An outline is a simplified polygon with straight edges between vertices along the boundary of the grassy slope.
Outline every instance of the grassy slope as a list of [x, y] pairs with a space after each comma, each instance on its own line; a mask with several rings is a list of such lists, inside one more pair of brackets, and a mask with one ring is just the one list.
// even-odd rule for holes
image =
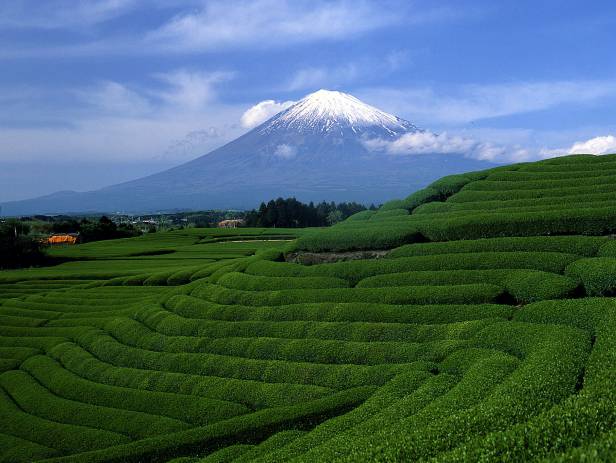
[[[616, 156], [573, 156], [444, 178], [405, 199], [389, 203], [377, 212], [363, 212], [327, 230], [187, 230], [54, 250], [55, 254], [82, 259], [51, 268], [0, 273], [0, 449], [0, 461], [292, 461], [431, 461], [610, 460], [616, 458], [616, 397], [613, 391], [616, 355], [616, 242], [608, 235], [616, 231]], [[393, 249], [385, 258], [306, 266], [280, 261], [283, 249], [309, 252]], [[294, 243], [258, 240], [283, 238], [300, 236]]]

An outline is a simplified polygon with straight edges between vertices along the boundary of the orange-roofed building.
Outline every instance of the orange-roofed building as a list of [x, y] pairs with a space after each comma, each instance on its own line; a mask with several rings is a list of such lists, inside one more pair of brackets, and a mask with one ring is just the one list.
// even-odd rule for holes
[[67, 244], [72, 245], [77, 244], [78, 238], [78, 234], [59, 234], [57, 235], [53, 235], [48, 238], [47, 243], [50, 245], [63, 244]]

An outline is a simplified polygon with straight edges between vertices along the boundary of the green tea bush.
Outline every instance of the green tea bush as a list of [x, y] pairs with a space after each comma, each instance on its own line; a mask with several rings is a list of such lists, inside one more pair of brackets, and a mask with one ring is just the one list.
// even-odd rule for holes
[[488, 238], [473, 240], [450, 241], [429, 243], [417, 243], [400, 247], [392, 250], [387, 257], [391, 258], [442, 254], [488, 252], [555, 252], [572, 254], [589, 257], [594, 257], [601, 247], [602, 251], [607, 241], [605, 237], [583, 236], [533, 236], [531, 237], [510, 237]]
[[[571, 187], [572, 182], [572, 178], [558, 179], [542, 179], [532, 180], [500, 180], [496, 181], [490, 179], [475, 181], [464, 186], [463, 191], [498, 191], [529, 190], [554, 189], [566, 189]], [[616, 175], [605, 175], [592, 177], [580, 176], [576, 178], [574, 184], [576, 188], [584, 186], [591, 186], [611, 184], [616, 180]]]
[[[122, 282], [121, 284], [125, 286], [141, 286], [143, 285], [145, 280], [149, 279], [149, 274], [140, 274], [142, 275], [138, 275], [126, 277], [119, 277], [119, 278]], [[111, 279], [110, 283], [116, 280], [117, 279]]]
[[[474, 437], [481, 437], [495, 430], [499, 430], [516, 423], [526, 421], [544, 408], [548, 409], [557, 404], [573, 393], [578, 375], [590, 350], [590, 338], [579, 330], [560, 326], [549, 327], [505, 322], [491, 326], [478, 336], [478, 347], [503, 350], [523, 357], [522, 362], [514, 356], [492, 351], [491, 355], [484, 354], [467, 368], [459, 385], [414, 415], [378, 430], [338, 449], [350, 461], [361, 456], [369, 460], [381, 458], [386, 461], [415, 461], [432, 457], [436, 458], [464, 444]], [[453, 363], [446, 359], [445, 364]]]
[[235, 272], [224, 274], [216, 283], [227, 288], [248, 291], [265, 291], [289, 289], [312, 289], [335, 288], [348, 287], [349, 283], [345, 280], [339, 278], [329, 277], [267, 277]]
[[463, 190], [447, 200], [453, 202], [471, 202], [489, 200], [510, 200], [529, 199], [553, 197], [573, 196], [589, 194], [604, 193], [612, 193], [616, 191], [616, 186], [613, 182], [608, 184], [595, 185], [569, 186], [561, 188], [535, 189], [521, 190], [523, 189], [490, 191], [485, 191]]
[[236, 463], [251, 461], [263, 456], [267, 457], [267, 454], [271, 451], [290, 444], [292, 442], [307, 434], [306, 431], [296, 430], [280, 431], [259, 444], [260, 445], [253, 446], [245, 452], [242, 452], [241, 456], [235, 458]]
[[[346, 322], [306, 321], [256, 321], [234, 322], [207, 320], [191, 320], [171, 314], [152, 320], [146, 318], [138, 320], [152, 330], [168, 336], [191, 336], [206, 337], [208, 332], [216, 330], [220, 338], [243, 337], [255, 337], [256, 332], [261, 337], [295, 339], [305, 339], [308, 332], [311, 339], [342, 340], [360, 342], [376, 342], [413, 340], [413, 342], [427, 342], [437, 340], [460, 339], [468, 339], [497, 318], [498, 311], [493, 317], [484, 319], [475, 319], [431, 325], [423, 325], [416, 323], [390, 323], [361, 321], [353, 323]], [[438, 306], [442, 309], [451, 306]]]
[[559, 299], [569, 297], [574, 295], [579, 285], [577, 280], [565, 276], [542, 272], [514, 271], [509, 274], [504, 282], [506, 290], [520, 303], [527, 303], [549, 299]]
[[8, 394], [0, 388], [0, 418], [3, 424], [2, 429], [5, 434], [16, 435], [24, 439], [42, 446], [68, 453], [83, 452], [110, 447], [130, 442], [130, 438], [117, 433], [104, 430], [52, 421], [27, 413], [17, 406]]
[[[431, 361], [441, 360], [454, 350], [465, 344], [464, 340], [446, 339], [414, 343], [390, 341], [349, 341], [337, 339], [294, 339], [266, 336], [268, 327], [264, 327], [257, 337], [225, 337], [211, 338], [196, 336], [169, 336], [151, 331], [142, 326], [125, 322], [108, 327], [110, 334], [120, 342], [133, 341], [130, 345], [141, 349], [175, 353], [204, 353], [262, 360], [281, 360], [295, 362], [304, 362], [334, 364], [377, 365], [387, 363], [408, 363], [420, 360]], [[135, 336], [130, 339], [131, 331]], [[256, 328], [257, 323], [251, 325]]]
[[[49, 268], [1, 272], [0, 289], [0, 461], [31, 461], [49, 457], [53, 463], [168, 461], [184, 454], [183, 461], [217, 461], [236, 457], [236, 461], [530, 461], [611, 460], [614, 455], [616, 332], [616, 303], [613, 294], [616, 246], [608, 235], [616, 230], [615, 156], [574, 156], [447, 177], [403, 200], [391, 202], [378, 211], [363, 212], [325, 230], [190, 229], [151, 234], [140, 238], [53, 250], [58, 257], [85, 258]], [[291, 252], [391, 250], [387, 253], [332, 253], [310, 266], [284, 262]], [[297, 242], [260, 241], [301, 237]], [[605, 297], [582, 298], [584, 292]]]
[[246, 267], [246, 273], [269, 277], [292, 277], [329, 276], [346, 279], [353, 285], [361, 280], [371, 276], [412, 271], [478, 270], [507, 269], [532, 269], [555, 273], [562, 273], [567, 265], [579, 259], [577, 255], [554, 252], [485, 252], [425, 255], [406, 257], [365, 260], [361, 260], [304, 266], [298, 264], [271, 262], [255, 262]]
[[465, 211], [486, 211], [491, 212], [500, 211], [505, 212], [510, 209], [538, 209], [543, 207], [547, 209], [553, 208], [566, 209], [569, 205], [568, 209], [581, 208], [586, 208], [590, 203], [595, 207], [605, 207], [610, 205], [609, 202], [613, 202], [616, 197], [616, 192], [610, 192], [606, 193], [591, 193], [582, 195], [521, 199], [499, 200], [490, 200], [471, 202], [440, 202], [428, 203], [419, 207], [413, 211], [413, 215], [421, 216], [425, 212], [426, 214]]
[[445, 212], [448, 212], [452, 210], [455, 203], [444, 202], [440, 201], [433, 201], [422, 204], [412, 211], [412, 215], [429, 214]]
[[363, 221], [361, 222], [368, 220], [373, 216], [375, 215], [377, 211], [369, 210], [364, 210], [366, 211], [361, 211], [352, 215], [345, 220], [346, 222]]
[[603, 297], [563, 301], [546, 301], [526, 306], [516, 314], [516, 319], [528, 321], [532, 323], [569, 325], [584, 329], [597, 338], [585, 371], [583, 388], [579, 392], [527, 421], [490, 434], [484, 438], [475, 438], [470, 443], [443, 457], [453, 459], [463, 457], [475, 460], [493, 459], [504, 455], [508, 459], [517, 461], [543, 458], [552, 461], [589, 461], [610, 459], [611, 434], [605, 429], [612, 429], [616, 418], [613, 405], [613, 389], [608, 386], [614, 379], [614, 369], [606, 366], [614, 356], [616, 341], [614, 325], [615, 306], [613, 300]]
[[153, 274], [143, 281], [143, 286], [166, 286], [169, 279], [173, 273], [171, 272], [161, 272]]
[[571, 180], [616, 176], [616, 163], [614, 163], [611, 168], [603, 168], [590, 171], [575, 171], [545, 172], [517, 170], [515, 171], [503, 171], [490, 174], [485, 180], [494, 181], [520, 181], [551, 180]]
[[94, 405], [154, 414], [164, 417], [172, 418], [172, 422], [184, 422], [202, 425], [210, 423], [233, 416], [244, 414], [249, 411], [245, 406], [228, 402], [185, 395], [113, 386], [87, 380], [65, 369], [57, 362], [47, 356], [37, 356], [28, 359], [21, 367], [35, 378], [38, 382], [57, 395], [71, 400]]
[[6, 434], [0, 433], [0, 461], [18, 463], [36, 461], [57, 456], [61, 453], [51, 448], [10, 435]]
[[556, 210], [517, 212], [485, 212], [474, 214], [453, 215], [449, 219], [446, 214], [431, 221], [429, 214], [415, 214], [397, 223], [376, 223], [369, 227], [355, 227], [344, 226], [334, 227], [317, 234], [306, 234], [296, 242], [298, 249], [313, 252], [376, 249], [388, 249], [407, 244], [425, 241], [450, 241], [512, 236], [567, 235], [605, 235], [616, 231], [616, 207], [610, 206], [595, 208], [590, 207]]
[[[616, 257], [616, 241], [610, 237], [602, 245], [599, 249], [597, 255], [600, 257]], [[588, 257], [593, 257], [592, 255]]]
[[354, 322], [409, 323], [430, 324], [449, 323], [486, 318], [509, 318], [513, 309], [509, 306], [493, 304], [461, 305], [399, 305], [376, 303], [310, 303], [273, 306], [250, 307], [239, 305], [228, 306], [186, 295], [177, 295], [168, 300], [165, 307], [174, 313], [186, 318], [212, 320], [237, 321], [314, 321], [333, 322], [337, 321]]
[[[534, 201], [526, 201], [527, 205], [521, 205], [518, 207], [506, 207], [502, 209], [510, 214], [520, 214], [542, 212], [548, 212], [553, 213], [560, 212], [566, 215], [570, 209], [581, 209], [588, 208], [588, 202], [580, 200], [576, 198], [576, 200], [562, 201], [551, 201], [545, 204], [535, 204]], [[460, 204], [466, 205], [467, 203], [440, 203], [452, 206], [447, 213], [442, 211], [433, 213], [428, 215], [419, 210], [415, 215], [415, 219], [427, 220], [450, 219], [471, 217], [476, 214], [475, 210], [480, 210], [484, 213], [499, 213], [499, 209], [503, 204], [492, 204], [492, 201], [488, 201], [493, 207], [482, 202], [478, 203], [482, 207], [473, 209], [463, 208], [456, 208], [455, 205]], [[608, 200], [592, 202], [593, 208], [607, 208], [613, 206], [614, 201], [613, 198]], [[517, 201], [502, 201], [499, 203], [513, 203]], [[468, 203], [469, 204], [476, 205], [476, 203]]]
[[[444, 373], [434, 377], [424, 368], [410, 368], [382, 387], [360, 406], [345, 414], [331, 419], [321, 424], [311, 431], [295, 438], [291, 441], [270, 449], [259, 461], [287, 461], [294, 458], [303, 457], [303, 459], [328, 459], [323, 453], [323, 447], [333, 450], [338, 449], [360, 437], [362, 433], [369, 434], [382, 428], [386, 423], [397, 421], [422, 408], [455, 385], [455, 378]], [[319, 454], [314, 454], [311, 450], [320, 450]], [[246, 461], [243, 457], [240, 461]]]
[[200, 419], [208, 420], [227, 412], [227, 407], [221, 401], [228, 402], [230, 417], [237, 413], [237, 403], [256, 409], [299, 403], [320, 398], [330, 394], [332, 389], [311, 385], [288, 383], [270, 383], [258, 381], [189, 374], [168, 371], [118, 366], [101, 361], [85, 350], [73, 344], [64, 343], [49, 351], [49, 355], [62, 364], [64, 368], [90, 381], [123, 388], [143, 389], [147, 391], [177, 394], [176, 400], [168, 400], [168, 407], [173, 407], [181, 398], [190, 404], [190, 399], [194, 398], [194, 404], [186, 409], [189, 416], [200, 407], [208, 406], [208, 402], [197, 400], [198, 398], [213, 399], [209, 406], [214, 407], [213, 412], [205, 413]]
[[616, 294], [616, 259], [607, 257], [583, 259], [573, 263], [567, 267], [566, 274], [574, 278], [581, 280], [588, 295], [593, 296], [601, 295], [606, 296]]
[[585, 155], [585, 157], [580, 157], [577, 162], [571, 162], [573, 156], [562, 157], [563, 160], [568, 160], [568, 162], [556, 163], [549, 163], [544, 161], [535, 163], [530, 163], [521, 166], [517, 169], [522, 172], [577, 172], [581, 173], [588, 172], [595, 172], [598, 170], [612, 170], [616, 167], [616, 163], [614, 159], [614, 155], [596, 156]]
[[134, 439], [138, 439], [150, 436], [177, 431], [190, 428], [188, 424], [174, 419], [142, 412], [138, 412], [98, 405], [92, 405], [65, 399], [52, 394], [24, 371], [10, 371], [0, 375], [0, 385], [23, 411], [52, 421], [101, 429], [129, 436]]
[[307, 233], [297, 240], [297, 249], [300, 250], [313, 252], [358, 250], [371, 249], [388, 249], [399, 246], [403, 244], [425, 240], [414, 226], [401, 226], [391, 226], [368, 229], [358, 227], [357, 229], [340, 229], [340, 227], [334, 227], [316, 232]]
[[488, 175], [486, 170], [481, 172], [475, 172], [446, 176], [434, 182], [427, 187], [412, 194], [403, 200], [396, 200], [386, 203], [381, 207], [380, 211], [386, 211], [398, 209], [404, 209], [411, 211], [420, 205], [432, 201], [443, 201], [448, 197], [457, 192], [465, 185], [470, 182], [483, 178]]
[[206, 427], [199, 428], [131, 443], [98, 451], [96, 450], [78, 455], [63, 458], [64, 463], [91, 463], [99, 461], [120, 460], [127, 462], [137, 462], [146, 460], [166, 460], [179, 453], [189, 451], [207, 453], [228, 444], [230, 438], [262, 440], [279, 430], [292, 426], [309, 426], [345, 412], [360, 404], [374, 392], [373, 387], [358, 387], [339, 392], [328, 397], [310, 402], [260, 411], [246, 416], [238, 417]]
[[192, 276], [196, 271], [196, 269], [189, 269], [185, 270], [181, 270], [172, 274], [167, 278], [166, 283], [169, 286], [174, 286], [186, 284], [190, 282]]
[[260, 292], [233, 290], [220, 287], [209, 287], [208, 292], [209, 299], [218, 303], [262, 306], [263, 305], [282, 305], [297, 302], [380, 302], [394, 304], [467, 304], [491, 302], [496, 301], [502, 295], [503, 291], [500, 287], [488, 284], [468, 284], [451, 287], [435, 286], [415, 286], [388, 288], [348, 288], [297, 290], [264, 291]]
[[369, 218], [372, 220], [380, 220], [386, 218], [394, 217], [409, 216], [409, 210], [402, 208], [397, 209], [389, 209], [376, 211], [376, 213]]
[[441, 241], [471, 239], [505, 236], [524, 236], [576, 234], [587, 235], [603, 235], [616, 231], [616, 208], [612, 207], [600, 208], [573, 209], [564, 211], [555, 211], [520, 213], [508, 214], [504, 213], [486, 214], [477, 214], [472, 217], [456, 218], [450, 220], [434, 221], [429, 224], [422, 224], [421, 229], [422, 235], [433, 241]]
[[225, 447], [212, 453], [206, 457], [201, 459], [192, 459], [191, 461], [195, 463], [224, 463], [232, 461], [240, 457], [245, 454], [250, 450], [254, 448], [254, 445], [244, 444], [237, 444]]
[[474, 283], [491, 283], [501, 287], [514, 297], [517, 302], [526, 303], [538, 300], [563, 298], [572, 294], [578, 286], [578, 282], [570, 278], [552, 273], [529, 270], [504, 270], [460, 270], [413, 272], [380, 275], [364, 279], [359, 282], [357, 287], [384, 287], [412, 285], [456, 285]]
[[311, 363], [252, 359], [200, 353], [171, 353], [150, 351], [123, 345], [110, 336], [100, 333], [85, 333], [77, 342], [103, 361], [113, 362], [120, 366], [145, 369], [145, 367], [156, 370], [207, 376], [214, 376], [266, 382], [289, 382], [335, 388], [382, 384], [395, 373], [397, 367], [393, 365], [368, 366], [348, 364], [340, 365], [315, 364]]

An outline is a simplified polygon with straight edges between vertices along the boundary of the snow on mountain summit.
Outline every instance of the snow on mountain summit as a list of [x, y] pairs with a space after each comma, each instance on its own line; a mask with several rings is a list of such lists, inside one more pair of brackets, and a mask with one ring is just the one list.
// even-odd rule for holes
[[399, 135], [411, 131], [418, 131], [416, 127], [409, 122], [380, 110], [363, 102], [351, 95], [341, 92], [322, 89], [308, 95], [268, 121], [260, 131], [265, 134], [280, 128], [304, 132], [329, 132], [349, 129], [356, 133], [360, 133], [367, 128], [379, 128], [393, 135]]

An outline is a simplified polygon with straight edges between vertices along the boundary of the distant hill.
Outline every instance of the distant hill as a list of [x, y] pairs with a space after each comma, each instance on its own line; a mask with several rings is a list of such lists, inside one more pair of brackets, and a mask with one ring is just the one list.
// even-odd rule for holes
[[253, 208], [263, 201], [282, 196], [294, 196], [303, 201], [334, 201], [383, 202], [420, 188], [443, 175], [488, 168], [490, 163], [465, 158], [460, 155], [429, 154], [412, 156], [397, 156], [374, 152], [365, 147], [366, 140], [376, 139], [392, 141], [405, 134], [421, 131], [411, 123], [366, 104], [350, 95], [339, 92], [320, 90], [306, 97], [266, 122], [226, 145], [185, 164], [147, 177], [89, 192], [80, 193], [65, 191], [33, 199], [2, 204], [3, 215], [94, 211], [105, 212], [142, 212], [175, 209]]

